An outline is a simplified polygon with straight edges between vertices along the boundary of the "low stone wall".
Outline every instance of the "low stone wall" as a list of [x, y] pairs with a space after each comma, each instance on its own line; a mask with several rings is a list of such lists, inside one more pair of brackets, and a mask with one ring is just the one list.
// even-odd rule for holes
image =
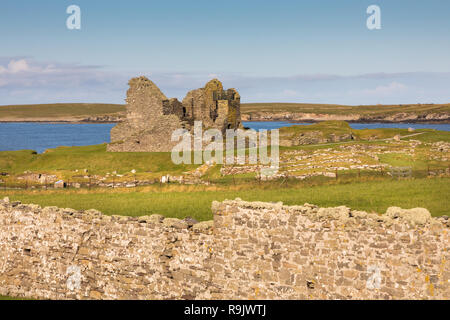
[[70, 209], [61, 209], [54, 207], [41, 208], [37, 206], [2, 202], [0, 206], [0, 295], [54, 299], [176, 299], [209, 298], [203, 295], [210, 277], [205, 261], [210, 257], [212, 235], [211, 222], [197, 224], [189, 228], [186, 223], [177, 219], [165, 219], [158, 215], [143, 217], [106, 216], [95, 210], [80, 212]]
[[278, 204], [233, 202], [215, 203], [215, 233], [219, 236], [215, 239], [217, 251], [213, 258], [212, 270], [215, 275], [214, 282], [222, 288], [219, 298], [284, 299], [450, 299], [450, 255], [448, 249], [450, 220], [432, 218], [426, 209], [403, 210], [395, 207], [389, 208], [385, 215], [369, 214], [344, 207], [322, 208], [307, 204], [303, 206], [285, 206]]
[[450, 299], [450, 255], [448, 251], [450, 221], [446, 217], [432, 218], [426, 209], [404, 210], [390, 207], [385, 215], [369, 214], [344, 207], [324, 208], [306, 204], [302, 206], [285, 206], [281, 204], [243, 202], [239, 200], [213, 203], [214, 220], [192, 225], [184, 221], [155, 215], [143, 217], [106, 216], [95, 210], [81, 211], [8, 202], [0, 200], [0, 295], [56, 299]]

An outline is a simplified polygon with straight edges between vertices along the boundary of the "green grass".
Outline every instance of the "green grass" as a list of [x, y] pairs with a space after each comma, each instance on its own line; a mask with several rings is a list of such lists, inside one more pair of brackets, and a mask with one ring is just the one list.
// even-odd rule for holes
[[40, 118], [50, 119], [60, 119], [76, 117], [85, 117], [103, 115], [110, 115], [125, 111], [125, 106], [116, 104], [101, 104], [79, 103], [61, 103], [59, 104], [49, 104], [27, 105], [16, 105], [0, 106], [0, 121], [8, 119], [8, 120], [17, 119], [28, 119], [29, 121]]
[[32, 300], [30, 299], [20, 298], [5, 296], [0, 296], [0, 301], [3, 300]]
[[[141, 173], [146, 172], [150, 172], [157, 173], [161, 175], [167, 173], [177, 174], [194, 169], [197, 165], [175, 165], [171, 160], [171, 154], [168, 152], [154, 153], [144, 152], [106, 152], [106, 144], [77, 147], [60, 147], [48, 150], [42, 154], [37, 154], [32, 150], [8, 151], [0, 152], [0, 171], [4, 171], [12, 174], [19, 174], [25, 171], [40, 172], [70, 171], [88, 169], [90, 173], [103, 174], [114, 171], [124, 173], [134, 169]], [[351, 129], [347, 123], [342, 121], [329, 121], [306, 126], [295, 126], [281, 129], [281, 135], [288, 134], [295, 134], [299, 132], [318, 130], [328, 134], [335, 133], [350, 132]], [[391, 129], [385, 129], [389, 131], [386, 135], [392, 137]], [[365, 130], [357, 130], [361, 136]], [[382, 135], [383, 129], [379, 129], [379, 135]]]
[[389, 115], [402, 112], [409, 113], [414, 113], [420, 115], [432, 113], [450, 113], [450, 104], [429, 104], [395, 105], [366, 105], [354, 106], [330, 104], [318, 104], [296, 103], [246, 103], [241, 105], [241, 114], [249, 114], [259, 112], [274, 113], [285, 112], [308, 113], [324, 114], [345, 115], [357, 114], [364, 115]]
[[280, 128], [280, 134], [287, 133], [293, 133], [309, 131], [320, 131], [325, 134], [334, 133], [338, 134], [343, 133], [349, 133], [353, 130], [348, 123], [344, 121], [325, 121], [317, 123], [308, 125], [297, 125], [286, 127]]
[[[26, 171], [37, 173], [57, 174], [58, 178], [71, 180], [72, 182], [85, 175], [83, 169], [88, 169], [90, 175], [103, 175], [115, 171], [120, 174], [131, 175], [130, 170], [137, 170], [136, 178], [141, 179], [154, 179], [166, 174], [179, 175], [197, 168], [199, 165], [175, 165], [172, 161], [170, 152], [153, 153], [147, 152], [106, 152], [106, 144], [99, 145], [76, 147], [60, 147], [48, 150], [42, 154], [38, 154], [32, 150], [8, 151], [0, 152], [0, 172], [8, 172], [11, 176], [4, 179], [9, 183], [14, 183], [14, 179]], [[306, 126], [294, 126], [287, 128], [282, 128], [280, 136], [284, 139], [287, 137], [309, 131], [318, 131], [323, 132], [327, 135], [334, 133], [338, 135], [344, 133], [352, 132], [358, 143], [385, 143], [367, 141], [367, 139], [378, 139], [391, 138], [396, 134], [405, 135], [412, 134], [404, 129], [382, 129], [352, 130], [346, 122], [340, 121], [328, 121]], [[421, 134], [407, 139], [417, 139], [425, 142], [450, 141], [450, 132], [446, 132], [427, 129], [422, 129], [414, 131]], [[343, 143], [354, 143], [351, 141], [338, 143], [307, 146], [280, 147], [281, 152], [294, 149], [315, 150], [322, 148], [337, 147]], [[216, 167], [207, 173], [206, 179], [221, 182], [235, 183], [231, 177], [220, 177], [220, 167]], [[414, 161], [421, 161], [421, 170], [425, 169], [428, 161], [424, 159], [414, 159]], [[388, 156], [383, 158], [383, 162], [396, 165]], [[254, 176], [248, 175], [249, 180]], [[246, 178], [237, 176], [234, 178]], [[131, 177], [124, 177], [125, 180]]]
[[352, 131], [355, 137], [360, 140], [381, 139], [387, 139], [392, 138], [396, 135], [405, 136], [416, 133], [425, 132], [421, 130], [417, 130], [413, 132], [408, 132], [408, 129], [390, 128], [380, 128], [376, 129], [359, 129], [361, 130], [353, 129]]
[[439, 131], [432, 129], [419, 129], [409, 132], [408, 129], [392, 128], [364, 129], [352, 129], [348, 123], [344, 121], [325, 121], [307, 125], [297, 125], [279, 128], [280, 136], [284, 139], [293, 139], [300, 134], [313, 131], [322, 133], [324, 137], [328, 137], [332, 134], [338, 135], [347, 134], [352, 134], [355, 140], [362, 141], [388, 139], [393, 138], [395, 135], [406, 136], [406, 140], [414, 139], [424, 142], [450, 141], [450, 132], [446, 131]]
[[386, 154], [383, 154], [379, 155], [379, 158], [382, 163], [386, 163], [389, 164], [394, 167], [407, 167], [407, 166], [411, 167], [416, 170], [422, 170], [427, 167], [426, 166], [424, 162], [419, 162], [414, 160], [412, 156], [404, 154], [398, 153], [390, 153]]
[[[79, 209], [95, 208], [108, 214], [141, 215], [156, 213], [182, 218], [189, 216], [202, 220], [211, 219], [210, 204], [214, 200], [232, 199], [238, 197], [248, 200], [269, 201], [282, 201], [288, 204], [301, 204], [308, 202], [323, 206], [347, 205], [356, 209], [384, 212], [387, 207], [396, 205], [407, 208], [421, 206], [428, 208], [435, 215], [448, 214], [449, 200], [444, 195], [449, 194], [449, 178], [396, 181], [381, 175], [377, 172], [365, 173], [359, 178], [353, 170], [339, 175], [339, 181], [321, 176], [313, 177], [304, 181], [278, 181], [258, 183], [254, 177], [255, 173], [248, 173], [224, 176], [220, 175], [220, 166], [213, 166], [202, 179], [213, 182], [215, 186], [154, 185], [130, 190], [108, 189], [45, 191], [18, 191], [0, 190], [0, 195], [11, 197], [25, 202]], [[80, 147], [61, 147], [49, 150], [41, 155], [29, 150], [0, 152], [0, 172], [8, 172], [11, 177], [2, 178], [10, 184], [25, 171], [56, 174], [61, 178], [68, 179], [73, 182], [73, 177], [85, 175], [82, 169], [88, 169], [90, 175], [104, 175], [108, 172], [116, 172], [128, 175], [122, 179], [133, 179], [130, 170], [137, 169], [137, 179], [156, 178], [166, 174], [179, 175], [194, 169], [199, 165], [176, 165], [172, 162], [170, 153], [112, 153], [106, 152], [106, 144]], [[447, 162], [429, 160], [429, 146], [418, 146], [413, 157], [395, 151], [399, 148], [395, 143], [360, 141], [356, 143], [381, 144], [392, 148], [393, 153], [380, 155], [381, 162], [397, 166], [410, 166], [424, 174], [413, 176], [417, 178], [426, 176], [428, 166], [443, 168], [448, 166]], [[328, 132], [337, 132], [350, 130], [346, 122], [331, 121], [290, 129], [295, 131], [319, 129]], [[423, 134], [410, 138], [425, 141], [450, 141], [450, 133], [431, 130], [415, 130]], [[377, 134], [382, 137], [391, 137], [395, 134], [410, 134], [406, 130], [379, 129], [374, 130], [352, 130], [365, 138]], [[337, 148], [337, 145], [327, 145], [292, 147], [281, 147], [280, 151], [296, 149], [311, 151], [323, 148]]]
[[5, 171], [13, 174], [22, 173], [27, 170], [35, 172], [47, 172], [77, 170], [88, 169], [90, 173], [104, 174], [108, 172], [116, 171], [120, 173], [128, 172], [134, 169], [139, 173], [146, 172], [157, 172], [161, 174], [169, 172], [173, 174], [180, 173], [195, 168], [197, 165], [175, 165], [171, 160], [171, 154], [167, 152], [156, 153], [142, 152], [106, 152], [106, 144], [88, 146], [78, 147], [60, 147], [55, 149], [51, 149], [47, 152], [42, 154], [37, 154], [31, 150], [11, 151], [0, 152], [0, 171]]
[[441, 131], [430, 129], [418, 129], [411, 133], [413, 133], [424, 132], [425, 133], [417, 136], [413, 136], [409, 138], [405, 138], [405, 140], [419, 140], [423, 142], [432, 143], [442, 141], [446, 142], [450, 142], [450, 132], [448, 131]]
[[286, 184], [284, 188], [280, 183], [254, 184], [246, 187], [236, 188], [229, 186], [223, 188], [200, 186], [171, 186], [138, 188], [137, 190], [98, 190], [89, 192], [72, 190], [31, 192], [23, 191], [0, 191], [0, 197], [8, 196], [13, 200], [18, 200], [24, 203], [36, 203], [42, 206], [49, 206], [68, 207], [80, 210], [95, 208], [107, 214], [114, 214], [135, 216], [146, 215], [156, 213], [171, 217], [183, 218], [189, 216], [201, 220], [208, 220], [212, 218], [211, 209], [211, 203], [215, 200], [220, 201], [238, 197], [250, 201], [281, 201], [289, 205], [311, 203], [324, 207], [345, 205], [355, 209], [383, 213], [389, 206], [397, 206], [405, 208], [426, 207], [434, 216], [449, 215], [450, 201], [450, 178], [435, 178], [433, 179], [422, 179], [370, 181], [357, 183], [304, 187]]

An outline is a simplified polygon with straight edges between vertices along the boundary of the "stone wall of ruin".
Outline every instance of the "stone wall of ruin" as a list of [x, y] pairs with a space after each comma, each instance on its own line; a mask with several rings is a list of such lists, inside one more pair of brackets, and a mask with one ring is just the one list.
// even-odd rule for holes
[[342, 208], [321, 208], [311, 205], [297, 206], [263, 203], [249, 203], [238, 200], [213, 203], [214, 221], [192, 224], [188, 221], [167, 218], [157, 215], [141, 217], [106, 216], [95, 210], [82, 211], [23, 204], [7, 200], [0, 202], [0, 295], [55, 299], [450, 299], [450, 255], [448, 251], [450, 221], [446, 217], [432, 218], [425, 209], [404, 210], [391, 207], [384, 216]]
[[189, 91], [181, 103], [175, 98], [168, 99], [152, 81], [145, 77], [137, 77], [129, 81], [129, 88], [127, 92], [126, 119], [111, 129], [111, 143], [107, 145], [107, 150], [111, 152], [170, 152], [180, 141], [172, 141], [172, 134], [177, 130], [185, 129], [192, 134], [195, 121], [200, 122], [203, 129], [216, 129], [224, 133], [228, 129], [235, 129], [242, 128], [240, 109], [240, 96], [235, 89], [224, 90], [222, 83], [216, 79], [209, 81], [205, 87]]
[[[107, 151], [118, 152], [144, 152], [151, 152], [170, 151], [178, 142], [171, 141], [172, 134], [175, 130], [183, 128], [182, 122], [176, 113], [180, 110], [174, 110], [176, 107], [181, 108], [177, 102], [172, 99], [168, 99], [152, 81], [144, 77], [130, 79], [129, 84], [130, 87], [127, 92], [126, 119], [111, 129], [111, 143], [107, 147]], [[174, 113], [169, 114], [167, 108]], [[170, 107], [164, 106], [165, 101]]]

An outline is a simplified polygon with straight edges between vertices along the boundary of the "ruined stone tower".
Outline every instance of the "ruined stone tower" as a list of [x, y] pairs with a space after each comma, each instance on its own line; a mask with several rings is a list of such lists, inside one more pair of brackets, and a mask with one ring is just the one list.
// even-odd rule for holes
[[214, 128], [220, 130], [223, 134], [228, 129], [237, 129], [241, 127], [240, 103], [240, 96], [235, 89], [224, 90], [221, 82], [216, 79], [211, 80], [202, 88], [190, 91], [181, 103], [175, 98], [168, 99], [153, 82], [145, 77], [138, 77], [130, 80], [127, 95], [126, 117], [125, 121], [115, 126], [111, 131], [111, 142], [106, 150], [116, 152], [169, 152], [179, 142], [172, 142], [171, 137], [174, 130], [179, 129], [193, 130], [194, 121], [202, 121], [203, 129], [209, 129]]

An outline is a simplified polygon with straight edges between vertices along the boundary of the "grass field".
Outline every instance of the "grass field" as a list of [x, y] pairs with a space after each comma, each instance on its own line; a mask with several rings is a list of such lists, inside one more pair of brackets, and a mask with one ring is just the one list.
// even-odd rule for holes
[[141, 173], [149, 173], [156, 172], [161, 175], [169, 172], [173, 174], [180, 173], [198, 167], [195, 165], [176, 165], [172, 162], [170, 153], [144, 153], [140, 152], [112, 153], [106, 151], [106, 144], [88, 146], [78, 147], [61, 147], [49, 150], [45, 153], [41, 154], [37, 154], [31, 150], [11, 151], [0, 152], [0, 170], [4, 170], [11, 173], [20, 173], [26, 170], [35, 171], [53, 172], [58, 171], [70, 171], [87, 169], [92, 173], [103, 174], [107, 172], [116, 171], [120, 173], [129, 172], [134, 169]]
[[259, 185], [255, 183], [247, 185], [218, 187], [169, 185], [145, 187], [131, 190], [98, 190], [94, 191], [80, 190], [45, 191], [0, 191], [0, 197], [8, 196], [13, 200], [18, 200], [24, 203], [34, 203], [44, 206], [68, 207], [81, 210], [94, 208], [108, 214], [113, 214], [137, 216], [152, 214], [160, 214], [170, 217], [182, 218], [189, 216], [199, 220], [208, 220], [212, 218], [211, 209], [211, 203], [215, 200], [220, 201], [238, 197], [250, 201], [267, 201], [274, 202], [281, 201], [289, 205], [300, 205], [307, 202], [325, 207], [345, 205], [354, 209], [384, 213], [389, 206], [397, 206], [405, 208], [422, 207], [429, 209], [433, 216], [450, 215], [450, 200], [447, 196], [450, 192], [450, 178], [434, 178], [432, 179], [385, 180], [335, 184], [316, 186], [305, 186], [301, 184], [287, 184], [280, 186], [280, 182]]
[[[357, 152], [365, 147], [387, 148], [389, 152], [377, 155], [382, 163], [394, 166], [411, 166], [414, 179], [394, 180], [378, 170], [349, 170], [339, 172], [339, 180], [323, 176], [312, 176], [305, 180], [299, 180], [292, 178], [263, 182], [255, 180], [255, 172], [246, 172], [230, 175], [221, 175], [221, 165], [212, 166], [202, 177], [203, 181], [212, 182], [211, 186], [197, 185], [159, 184], [129, 189], [115, 189], [103, 188], [58, 190], [9, 190], [2, 184], [0, 196], [7, 196], [25, 203], [35, 203], [46, 206], [71, 207], [77, 209], [97, 209], [107, 214], [140, 215], [155, 213], [181, 218], [188, 216], [201, 220], [211, 219], [210, 205], [212, 201], [239, 198], [251, 201], [282, 201], [289, 205], [308, 202], [323, 206], [347, 205], [352, 208], [383, 213], [388, 206], [413, 207], [426, 207], [434, 215], [449, 214], [450, 178], [426, 178], [429, 167], [445, 169], [450, 165], [449, 160], [441, 159], [447, 155], [432, 151], [429, 143], [410, 148], [409, 142], [388, 143], [384, 141], [352, 141], [332, 144], [309, 146], [281, 147], [282, 168], [289, 163], [296, 166], [292, 174], [325, 170], [329, 166], [348, 166], [357, 161], [362, 164], [378, 164], [378, 160], [368, 157], [368, 151]], [[136, 169], [137, 179], [158, 178], [166, 174], [179, 175], [195, 169], [199, 165], [176, 165], [172, 162], [170, 153], [108, 153], [104, 144], [84, 147], [61, 147], [39, 154], [29, 150], [0, 152], [0, 172], [6, 172], [10, 175], [1, 179], [9, 183], [22, 176], [26, 172], [56, 174], [59, 178], [72, 180], [76, 176], [83, 177], [85, 168], [92, 175], [112, 176], [107, 174], [115, 171], [123, 175], [123, 179], [133, 179], [131, 170]], [[289, 131], [319, 130], [329, 132], [351, 132], [359, 138], [365, 139], [369, 137], [390, 138], [395, 134], [406, 135], [408, 130], [395, 129], [353, 130], [344, 122], [331, 121], [309, 126], [289, 127]], [[404, 140], [413, 139], [428, 142], [443, 141], [450, 142], [450, 132], [445, 132], [425, 129], [414, 131], [421, 134]], [[298, 152], [307, 158], [298, 161], [290, 151]], [[354, 143], [357, 147], [353, 151], [340, 148]], [[308, 169], [308, 162], [314, 162], [315, 167]]]
[[16, 105], [0, 106], [0, 121], [19, 119], [31, 121], [38, 119], [72, 120], [70, 118], [80, 118], [92, 116], [107, 115], [111, 115], [125, 111], [125, 106], [116, 104], [94, 104], [86, 103], [82, 104], [78, 103], [63, 103], [59, 104], [49, 104], [27, 105]]
[[[115, 153], [106, 151], [106, 144], [99, 145], [76, 147], [60, 147], [48, 150], [44, 153], [38, 154], [32, 150], [10, 151], [0, 152], [0, 172], [5, 172], [10, 175], [0, 177], [0, 187], [7, 185], [11, 187], [25, 187], [34, 184], [39, 188], [39, 182], [30, 182], [25, 173], [42, 173], [56, 175], [58, 179], [63, 179], [71, 182], [88, 183], [87, 174], [95, 179], [105, 178], [108, 183], [114, 182], [140, 180], [155, 180], [164, 175], [181, 176], [196, 169], [200, 165], [192, 164], [184, 164], [176, 165], [172, 162], [170, 153], [155, 153], [141, 152]], [[446, 168], [449, 163], [430, 159], [430, 147], [425, 145], [416, 147], [416, 152], [414, 157], [398, 154], [399, 147], [387, 144], [383, 141], [374, 141], [358, 140], [373, 138], [381, 139], [390, 138], [397, 134], [404, 136], [410, 134], [406, 129], [386, 129], [352, 130], [346, 122], [330, 121], [306, 126], [295, 126], [280, 130], [283, 137], [285, 129], [288, 135], [314, 130], [318, 130], [327, 134], [352, 133], [358, 141], [348, 141], [333, 143], [288, 147], [279, 147], [283, 159], [288, 162], [296, 161], [290, 156], [283, 157], [284, 152], [295, 150], [302, 150], [308, 153], [330, 148], [337, 151], [336, 155], [345, 156], [349, 159], [354, 158], [369, 164], [377, 164], [368, 157], [357, 156], [339, 149], [340, 146], [348, 146], [354, 143], [366, 145], [383, 145], [389, 148], [393, 154], [380, 155], [381, 162], [395, 166], [410, 166], [415, 170], [422, 170], [425, 175], [429, 164], [432, 168]], [[220, 170], [222, 166], [218, 165], [209, 169], [204, 175], [203, 180], [222, 185], [233, 185], [255, 180], [255, 173], [247, 173], [222, 176]], [[414, 139], [426, 142], [445, 141], [450, 143], [450, 132], [446, 132], [427, 129], [414, 131], [420, 134], [404, 140]], [[344, 161], [334, 163], [346, 166], [350, 164]], [[135, 174], [130, 172], [136, 170]]]
[[6, 296], [0, 296], [0, 301], [2, 300], [6, 301], [4, 300], [31, 300], [33, 299], [18, 298]]
[[257, 112], [276, 113], [285, 112], [326, 114], [335, 115], [348, 115], [352, 114], [369, 115], [389, 115], [402, 112], [409, 113], [414, 113], [420, 115], [432, 113], [450, 113], [450, 104], [422, 104], [400, 105], [367, 105], [355, 106], [328, 104], [316, 104], [294, 103], [245, 103], [241, 105], [241, 114], [249, 114]]
[[[13, 174], [22, 173], [27, 170], [48, 172], [61, 171], [71, 171], [83, 169], [87, 169], [92, 173], [103, 174], [107, 172], [116, 171], [123, 173], [135, 169], [138, 173], [157, 173], [161, 175], [167, 173], [177, 174], [194, 169], [199, 165], [176, 165], [171, 162], [171, 153], [127, 152], [106, 152], [106, 144], [77, 147], [59, 147], [37, 155], [33, 150], [5, 151], [0, 152], [0, 171], [6, 171]], [[344, 121], [328, 121], [306, 126], [295, 126], [280, 129], [280, 135], [311, 131], [320, 131], [326, 134], [335, 133], [351, 133], [359, 139], [364, 140], [375, 137], [379, 139], [391, 138], [395, 135], [405, 136], [410, 134], [407, 129], [393, 129], [389, 128], [377, 129], [354, 130]], [[426, 142], [432, 142], [441, 141], [450, 142], [450, 132], [427, 129], [420, 129], [413, 132], [423, 134], [404, 139], [414, 139]], [[281, 147], [280, 150], [321, 148], [321, 146], [306, 146], [296, 147]]]
[[331, 133], [337, 134], [346, 133], [351, 133], [353, 129], [350, 126], [347, 122], [343, 121], [326, 121], [308, 125], [296, 125], [285, 127], [279, 128], [280, 134], [295, 132], [319, 131], [320, 131], [327, 135]]

